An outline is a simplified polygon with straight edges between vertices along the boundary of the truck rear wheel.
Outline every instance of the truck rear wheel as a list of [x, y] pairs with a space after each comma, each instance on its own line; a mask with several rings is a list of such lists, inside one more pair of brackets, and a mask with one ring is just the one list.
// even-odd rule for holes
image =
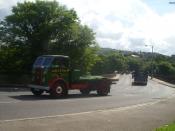
[[82, 89], [80, 90], [81, 94], [86, 95], [88, 95], [90, 92], [90, 90], [86, 89]]
[[36, 96], [39, 96], [45, 91], [41, 90], [37, 90], [33, 88], [31, 88], [31, 92]]
[[105, 87], [103, 88], [97, 89], [97, 94], [101, 96], [107, 96], [109, 92], [110, 88], [109, 87]]
[[66, 86], [62, 83], [59, 82], [55, 83], [50, 92], [50, 95], [55, 98], [63, 97], [66, 96], [68, 92]]

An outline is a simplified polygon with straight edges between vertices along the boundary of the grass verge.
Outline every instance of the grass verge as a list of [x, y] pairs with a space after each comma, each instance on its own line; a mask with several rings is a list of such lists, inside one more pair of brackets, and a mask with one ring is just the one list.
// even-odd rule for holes
[[156, 129], [155, 131], [175, 131], [175, 121], [174, 123], [167, 125], [164, 126]]

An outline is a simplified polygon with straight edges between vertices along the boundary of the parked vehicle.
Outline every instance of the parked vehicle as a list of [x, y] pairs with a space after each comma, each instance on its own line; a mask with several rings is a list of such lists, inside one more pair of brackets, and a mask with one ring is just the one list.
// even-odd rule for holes
[[110, 86], [114, 80], [108, 77], [100, 76], [93, 76], [89, 75], [85, 76], [81, 74], [80, 70], [72, 69], [71, 68], [70, 63], [70, 59], [68, 56], [58, 55], [42, 55], [44, 56], [39, 56], [36, 60], [33, 65], [33, 68], [32, 75], [33, 73], [32, 82], [29, 86], [31, 90], [34, 95], [40, 95], [44, 92], [50, 93], [50, 95], [57, 98], [58, 97], [62, 97], [67, 95], [68, 94], [68, 90], [72, 90], [77, 89], [78, 91], [79, 89], [82, 94], [88, 94], [92, 91], [96, 90], [98, 95], [107, 95], [110, 91]]

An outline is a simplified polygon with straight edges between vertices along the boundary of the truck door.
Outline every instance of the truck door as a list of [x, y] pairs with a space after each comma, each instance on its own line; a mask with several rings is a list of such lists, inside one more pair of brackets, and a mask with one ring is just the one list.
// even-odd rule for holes
[[64, 79], [65, 81], [69, 82], [69, 78], [70, 80], [69, 75], [70, 72], [69, 67], [69, 59], [67, 58], [60, 57], [56, 57], [53, 62], [52, 64], [52, 68], [51, 71], [52, 69], [52, 74], [59, 77], [60, 78]]

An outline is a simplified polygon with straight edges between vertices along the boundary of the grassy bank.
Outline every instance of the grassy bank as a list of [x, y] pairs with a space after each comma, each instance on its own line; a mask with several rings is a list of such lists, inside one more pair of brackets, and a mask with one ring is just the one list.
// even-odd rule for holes
[[175, 123], [171, 123], [173, 124], [166, 125], [162, 127], [156, 129], [155, 131], [175, 131]]

